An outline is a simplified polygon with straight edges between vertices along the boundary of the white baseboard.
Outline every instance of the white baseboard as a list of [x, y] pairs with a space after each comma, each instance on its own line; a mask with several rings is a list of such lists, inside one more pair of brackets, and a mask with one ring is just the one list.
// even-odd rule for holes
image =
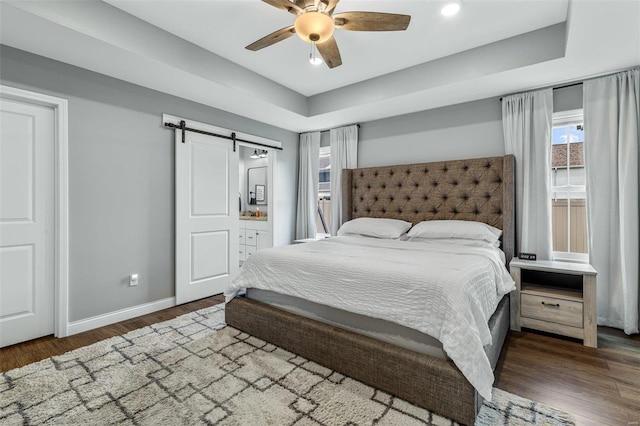
[[77, 321], [72, 322], [68, 324], [68, 336], [97, 328], [151, 313], [171, 307], [176, 306], [176, 302], [175, 297], [168, 298], [108, 313]]

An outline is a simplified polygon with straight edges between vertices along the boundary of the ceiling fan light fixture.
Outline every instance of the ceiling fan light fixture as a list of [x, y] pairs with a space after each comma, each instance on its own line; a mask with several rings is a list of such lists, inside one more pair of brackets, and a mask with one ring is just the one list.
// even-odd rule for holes
[[461, 0], [452, 0], [447, 2], [442, 6], [441, 10], [441, 14], [445, 16], [451, 16], [455, 15], [461, 10], [462, 6], [463, 5]]
[[332, 37], [335, 27], [333, 19], [325, 13], [312, 11], [310, 12], [306, 12], [298, 16], [295, 21], [294, 26], [296, 34], [304, 41], [310, 43], [323, 43]]

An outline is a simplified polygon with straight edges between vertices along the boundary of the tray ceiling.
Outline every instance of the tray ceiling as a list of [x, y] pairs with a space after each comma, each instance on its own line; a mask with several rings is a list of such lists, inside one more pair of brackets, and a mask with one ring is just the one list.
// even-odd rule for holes
[[564, 0], [467, 0], [460, 14], [446, 19], [438, 12], [443, 2], [406, 0], [374, 1], [341, 0], [336, 12], [356, 10], [409, 14], [413, 16], [407, 32], [358, 32], [335, 30], [344, 65], [333, 69], [308, 64], [309, 46], [296, 36], [254, 53], [243, 47], [272, 31], [292, 24], [295, 17], [258, 0], [137, 1], [115, 0], [85, 2], [55, 1], [2, 1], [1, 43], [212, 106], [293, 131], [306, 131], [387, 117], [584, 78], [640, 64], [640, 2], [620, 0], [579, 2]]

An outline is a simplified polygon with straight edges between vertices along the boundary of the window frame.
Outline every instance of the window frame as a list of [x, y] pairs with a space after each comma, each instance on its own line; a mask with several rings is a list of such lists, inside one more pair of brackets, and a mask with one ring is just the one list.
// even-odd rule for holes
[[[319, 150], [319, 154], [318, 161], [321, 159], [319, 158], [328, 156], [330, 157], [331, 153], [331, 149], [330, 144], [326, 146], [321, 146]], [[326, 195], [321, 195], [320, 186], [322, 182], [318, 181], [318, 194], [315, 201], [319, 204], [321, 200], [331, 200], [330, 188], [328, 194], [328, 199]], [[331, 236], [330, 233], [316, 232], [316, 238], [327, 238]], [[325, 216], [325, 220], [329, 229], [331, 225], [329, 221], [330, 219]], [[318, 222], [321, 221], [318, 212], [316, 215]], [[319, 179], [320, 171], [319, 169], [318, 177]], [[325, 190], [321, 192], [326, 192]]]
[[[554, 193], [564, 193], [568, 194], [569, 206], [567, 229], [568, 228], [567, 238], [570, 239], [571, 220], [570, 209], [571, 193], [585, 193], [585, 204], [587, 199], [586, 186], [586, 180], [584, 185], [571, 185], [571, 170], [570, 147], [571, 141], [567, 140], [567, 185], [555, 186], [553, 184], [554, 179], [550, 175], [549, 195], [552, 200], [554, 199]], [[580, 125], [584, 126], [584, 109], [577, 109], [559, 112], [554, 113], [552, 119], [552, 134], [554, 128], [567, 126]], [[585, 253], [556, 251], [552, 251], [552, 259], [559, 261], [566, 261], [582, 263], [589, 263], [589, 252]], [[553, 137], [549, 145], [549, 149], [552, 150], [553, 144]], [[554, 168], [550, 166], [550, 173], [553, 173]], [[587, 142], [585, 137], [583, 144]], [[586, 163], [584, 166], [586, 174]]]
[[[319, 150], [319, 156], [318, 161], [322, 157], [326, 157], [331, 155], [331, 151], [330, 146], [321, 146]], [[321, 183], [319, 179], [318, 194], [318, 198], [320, 198], [320, 185]], [[330, 196], [330, 188], [329, 190], [329, 198]], [[319, 173], [320, 175], [320, 171], [319, 169]]]

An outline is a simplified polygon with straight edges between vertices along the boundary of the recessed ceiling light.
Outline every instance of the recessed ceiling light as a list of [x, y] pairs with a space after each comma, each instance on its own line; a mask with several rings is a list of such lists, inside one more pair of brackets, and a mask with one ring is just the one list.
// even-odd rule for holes
[[321, 64], [322, 63], [322, 59], [317, 55], [316, 54], [316, 47], [315, 43], [311, 43], [311, 49], [309, 57], [309, 61], [311, 64], [316, 66]]
[[309, 61], [312, 65], [318, 65], [322, 64], [322, 59], [316, 56], [310, 56]]
[[442, 8], [441, 9], [441, 14], [445, 16], [452, 16], [456, 14], [461, 10], [462, 6], [462, 1], [458, 0], [453, 0], [444, 4]]

